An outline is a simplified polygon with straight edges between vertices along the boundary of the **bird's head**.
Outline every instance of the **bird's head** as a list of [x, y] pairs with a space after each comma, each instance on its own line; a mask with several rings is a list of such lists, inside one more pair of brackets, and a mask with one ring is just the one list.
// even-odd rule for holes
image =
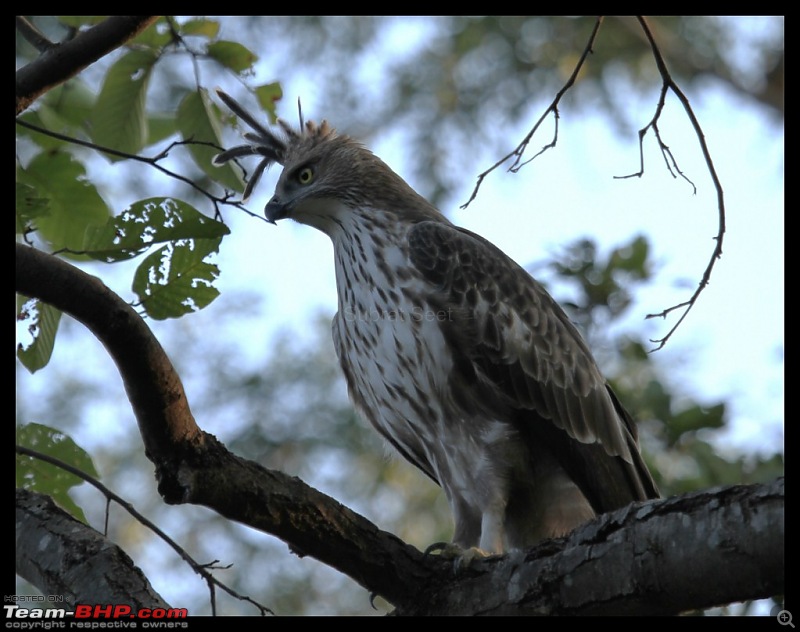
[[416, 215], [422, 213], [426, 219], [442, 218], [438, 211], [416, 192], [381, 160], [361, 144], [348, 136], [339, 134], [325, 121], [318, 125], [310, 121], [302, 124], [299, 132], [282, 120], [278, 121], [281, 133], [277, 134], [263, 126], [233, 99], [222, 91], [216, 91], [225, 104], [255, 131], [243, 134], [249, 144], [235, 147], [218, 154], [213, 161], [216, 166], [236, 158], [254, 155], [264, 156], [246, 186], [242, 201], [248, 199], [265, 170], [273, 163], [281, 164], [283, 168], [273, 196], [264, 209], [266, 219], [273, 223], [284, 218], [290, 218], [331, 234], [354, 214], [377, 210]]

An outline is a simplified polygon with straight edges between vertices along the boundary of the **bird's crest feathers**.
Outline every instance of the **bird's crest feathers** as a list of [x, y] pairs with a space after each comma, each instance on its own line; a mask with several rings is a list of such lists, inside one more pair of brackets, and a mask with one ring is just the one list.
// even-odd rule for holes
[[265, 157], [255, 169], [245, 188], [242, 201], [246, 203], [266, 169], [274, 163], [285, 166], [293, 157], [308, 151], [320, 142], [337, 137], [336, 131], [324, 119], [319, 125], [312, 121], [304, 121], [300, 109], [300, 127], [299, 131], [282, 119], [276, 120], [283, 134], [278, 134], [262, 125], [234, 99], [218, 88], [216, 91], [221, 100], [254, 131], [244, 133], [243, 137], [249, 143], [227, 149], [214, 157], [213, 164], [219, 166], [238, 158], [255, 155], [259, 155]]

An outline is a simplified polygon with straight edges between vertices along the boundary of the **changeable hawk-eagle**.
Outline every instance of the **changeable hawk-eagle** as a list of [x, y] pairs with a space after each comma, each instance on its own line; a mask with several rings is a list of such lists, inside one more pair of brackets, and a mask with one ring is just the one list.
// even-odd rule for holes
[[266, 167], [275, 162], [285, 167], [264, 213], [271, 223], [287, 217], [325, 232], [333, 242], [339, 309], [332, 323], [335, 346], [355, 407], [398, 451], [443, 488], [455, 518], [454, 544], [495, 553], [529, 546], [541, 539], [562, 534], [597, 514], [659, 495], [639, 451], [635, 425], [606, 382], [579, 332], [542, 286], [498, 248], [480, 236], [454, 225], [368, 149], [325, 124], [303, 123], [299, 132], [281, 121], [282, 134], [264, 128], [231, 98], [219, 91], [224, 102], [255, 130], [244, 135], [251, 144], [226, 150], [215, 159], [216, 164], [247, 155], [264, 156], [244, 192], [248, 197]]

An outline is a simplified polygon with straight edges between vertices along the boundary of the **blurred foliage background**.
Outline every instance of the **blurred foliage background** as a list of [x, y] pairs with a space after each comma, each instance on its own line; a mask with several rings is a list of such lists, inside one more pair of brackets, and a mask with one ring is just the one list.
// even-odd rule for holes
[[[221, 83], [250, 89], [268, 116], [288, 84], [318, 111], [366, 144], [402, 136], [415, 188], [438, 204], [465, 190], [464, 176], [485, 168], [475, 156], [502, 156], [519, 141], [501, 131], [531, 120], [531, 94], [549, 102], [572, 71], [593, 27], [594, 18], [534, 17], [309, 17], [169, 18], [38, 101], [22, 118], [43, 128], [136, 154], [153, 155], [173, 140], [190, 137], [200, 128], [235, 139], [221, 124], [231, 119], [208, 102], [206, 91]], [[389, 455], [376, 434], [357, 418], [349, 404], [330, 340], [331, 309], [263, 341], [252, 333], [269, 302], [257, 288], [228, 291], [223, 302], [174, 320], [149, 320], [181, 375], [200, 426], [218, 435], [232, 451], [270, 467], [294, 474], [418, 547], [451, 537], [449, 510], [441, 493], [427, 478]], [[99, 344], [70, 319], [61, 319], [53, 362], [31, 377], [18, 362], [16, 417], [20, 442], [33, 421], [55, 428], [87, 451], [103, 482], [147, 514], [200, 561], [220, 560], [219, 578], [282, 614], [366, 614], [387, 611], [379, 598], [372, 609], [366, 590], [313, 560], [295, 558], [280, 541], [231, 523], [202, 508], [162, 504], [116, 370]], [[643, 451], [665, 496], [721, 484], [769, 480], [783, 473], [783, 446], [768, 454], [719, 450], [714, 437], [730, 422], [726, 401], [698, 401], [670, 377], [671, 365], [650, 353], [647, 330], [618, 330], [637, 293], [653, 281], [652, 246], [644, 236], [610, 247], [585, 238], [566, 245], [551, 261], [539, 261], [530, 269], [548, 284], [586, 334], [615, 389], [639, 422]], [[18, 182], [32, 189], [17, 189], [17, 233], [51, 250], [79, 243], [86, 225], [98, 225], [142, 197], [175, 195], [235, 229], [244, 230], [242, 211], [212, 202], [183, 183], [128, 160], [115, 159], [17, 126]], [[732, 17], [655, 17], [649, 22], [675, 77], [688, 94], [721, 84], [743, 96], [760, 115], [783, 121], [783, 19], [753, 17], [751, 27]], [[607, 17], [585, 73], [561, 107], [603, 113], [615, 130], [634, 135], [640, 125], [625, 94], [643, 92], [661, 84], [635, 19]], [[112, 507], [109, 536], [126, 550], [171, 604], [197, 614], [210, 612], [205, 586], [161, 543], [118, 508]], [[162, 163], [217, 195], [242, 188], [241, 173], [207, 170], [208, 155], [182, 148]], [[72, 258], [128, 299], [138, 260], [103, 265]], [[105, 501], [95, 491], [71, 483], [71, 495], [93, 527], [103, 528]], [[33, 23], [56, 42], [95, 18], [32, 18]], [[218, 596], [222, 614], [253, 614], [251, 606]], [[16, 50], [18, 69], [38, 55], [18, 34]], [[18, 485], [37, 478], [19, 461]]]

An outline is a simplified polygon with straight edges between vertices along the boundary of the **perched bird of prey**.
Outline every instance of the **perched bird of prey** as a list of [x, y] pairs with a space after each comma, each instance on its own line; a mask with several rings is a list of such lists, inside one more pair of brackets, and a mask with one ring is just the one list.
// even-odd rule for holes
[[528, 547], [544, 538], [562, 535], [594, 516], [659, 494], [639, 452], [635, 425], [600, 372], [586, 343], [564, 312], [539, 283], [487, 239], [453, 224], [367, 148], [323, 123], [302, 123], [298, 132], [283, 121], [277, 133], [264, 127], [229, 96], [218, 91], [220, 98], [255, 131], [244, 135], [250, 144], [229, 149], [216, 156], [215, 164], [250, 155], [263, 156], [244, 193], [247, 199], [265, 168], [274, 162], [283, 166], [274, 194], [264, 209], [269, 222], [290, 218], [326, 233], [333, 243], [339, 309], [331, 325], [337, 354], [355, 407], [396, 450], [443, 488], [455, 518], [454, 545], [493, 553]]

